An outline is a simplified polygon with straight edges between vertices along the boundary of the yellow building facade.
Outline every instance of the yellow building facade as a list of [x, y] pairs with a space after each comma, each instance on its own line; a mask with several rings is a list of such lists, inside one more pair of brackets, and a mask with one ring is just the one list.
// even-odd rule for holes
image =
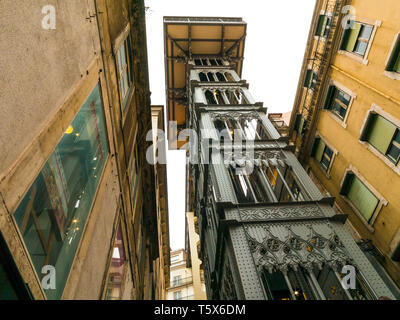
[[349, 214], [348, 223], [361, 247], [373, 254], [378, 270], [382, 265], [396, 284], [400, 285], [400, 132], [400, 3], [395, 0], [380, 1], [368, 0], [338, 1], [332, 0], [318, 0], [315, 8], [290, 124], [290, 135], [300, 161], [326, 194], [336, 198], [336, 210]]

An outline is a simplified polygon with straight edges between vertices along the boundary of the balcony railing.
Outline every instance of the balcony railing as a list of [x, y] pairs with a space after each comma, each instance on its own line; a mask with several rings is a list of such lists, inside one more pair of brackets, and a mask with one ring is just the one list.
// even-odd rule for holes
[[194, 295], [190, 295], [188, 296], [182, 297], [178, 299], [175, 300], [194, 300]]
[[193, 278], [191, 277], [185, 277], [187, 278], [182, 278], [173, 280], [170, 282], [170, 286], [171, 288], [176, 287], [188, 285], [192, 283], [193, 282]]

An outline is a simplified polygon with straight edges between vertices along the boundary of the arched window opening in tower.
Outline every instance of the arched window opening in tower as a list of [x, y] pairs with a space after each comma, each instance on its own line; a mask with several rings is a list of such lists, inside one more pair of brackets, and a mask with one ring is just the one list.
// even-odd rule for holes
[[238, 99], [238, 104], [249, 104], [249, 103], [244, 94], [242, 90], [241, 89], [236, 89], [238, 90], [235, 90], [234, 94], [235, 94], [237, 101]]
[[208, 82], [208, 79], [205, 73], [201, 72], [199, 74], [200, 81], [204, 82]]
[[236, 80], [235, 80], [230, 72], [225, 72], [224, 74], [228, 82], [236, 82]]
[[215, 94], [218, 104], [223, 105], [225, 104], [225, 102], [223, 98], [222, 94], [220, 90], [216, 90], [215, 93]]
[[217, 71], [216, 75], [218, 79], [218, 81], [222, 82], [226, 82], [226, 79], [222, 73], [218, 72]]
[[208, 104], [217, 104], [217, 103], [215, 99], [214, 95], [210, 90], [206, 90], [205, 95], [207, 103]]
[[236, 96], [232, 90], [226, 90], [225, 93], [227, 98], [229, 102], [229, 104], [238, 104], [238, 101]]
[[211, 82], [215, 82], [214, 76], [212, 72], [208, 72], [207, 75], [209, 81]]
[[209, 59], [210, 62], [212, 66], [217, 66], [217, 63], [215, 59]]
[[196, 66], [201, 66], [202, 64], [200, 59], [194, 59], [194, 61]]
[[287, 202], [306, 201], [310, 199], [307, 195], [305, 191], [298, 182], [298, 178], [294, 175], [292, 169], [286, 166], [272, 165], [266, 160], [262, 160], [262, 165], [254, 165], [253, 170], [249, 171], [238, 169], [237, 165], [235, 168], [239, 170], [232, 170], [232, 165], [229, 169], [229, 173], [233, 184], [239, 195], [237, 200], [241, 203], [255, 203], [259, 202], [264, 203], [279, 202]]

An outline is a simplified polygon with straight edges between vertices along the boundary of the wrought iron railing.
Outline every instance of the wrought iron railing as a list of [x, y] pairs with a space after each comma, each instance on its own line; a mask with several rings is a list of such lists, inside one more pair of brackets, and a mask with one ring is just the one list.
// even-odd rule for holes
[[170, 283], [170, 287], [176, 287], [188, 285], [192, 283], [193, 282], [193, 278], [191, 277], [187, 277], [185, 278], [181, 278], [172, 280]]

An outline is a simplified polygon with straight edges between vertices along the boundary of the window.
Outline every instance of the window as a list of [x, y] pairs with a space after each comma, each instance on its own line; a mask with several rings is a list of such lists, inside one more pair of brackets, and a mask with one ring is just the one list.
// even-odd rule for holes
[[312, 70], [307, 70], [305, 79], [304, 83], [304, 87], [309, 88], [313, 90], [315, 87], [317, 80], [318, 77], [316, 73]]
[[379, 200], [365, 185], [353, 172], [347, 173], [341, 189], [340, 194], [345, 196], [359, 212], [365, 220], [369, 223], [378, 205]]
[[222, 82], [226, 82], [226, 78], [225, 77], [222, 73], [218, 72], [216, 74], [218, 81]]
[[207, 90], [205, 91], [205, 95], [207, 103], [208, 104], [217, 104], [217, 101], [216, 100], [213, 92], [209, 90]]
[[179, 286], [181, 283], [181, 276], [179, 275], [175, 276], [174, 275], [173, 282], [173, 286]]
[[174, 292], [174, 300], [181, 300], [182, 296], [181, 295], [181, 291], [176, 291], [178, 292]]
[[305, 133], [306, 129], [306, 121], [304, 117], [300, 114], [297, 114], [296, 117], [294, 127], [294, 131], [296, 131], [299, 135], [303, 135]]
[[128, 36], [122, 45], [119, 49], [117, 53], [117, 60], [119, 79], [121, 96], [123, 103], [123, 109], [125, 109], [126, 105], [129, 95], [129, 90], [133, 82], [133, 74], [132, 53], [131, 44], [129, 36]]
[[321, 138], [318, 137], [314, 139], [314, 140], [311, 153], [311, 156], [320, 163], [322, 167], [326, 172], [329, 170], [333, 157], [333, 152], [325, 143]]
[[320, 15], [319, 18], [316, 31], [315, 34], [317, 36], [327, 37], [327, 36], [329, 33], [330, 28], [332, 20], [331, 17], [330, 17], [326, 15]]
[[239, 203], [267, 203], [280, 201], [284, 202], [307, 201], [308, 197], [306, 194], [293, 170], [283, 163], [278, 165], [277, 160], [268, 161], [264, 160], [259, 161], [259, 165], [254, 163], [252, 170], [249, 170], [249, 161], [240, 160], [228, 165], [228, 172], [231, 178], [237, 197]]
[[228, 82], [236, 82], [236, 80], [235, 80], [230, 72], [225, 72], [224, 74], [226, 79], [227, 79]]
[[138, 175], [138, 168], [139, 170], [138, 163], [138, 151], [137, 144], [135, 144], [134, 148], [133, 148], [129, 164], [128, 171], [129, 176], [131, 185], [131, 188], [133, 192], [132, 198], [133, 196], [133, 204], [135, 204], [136, 193], [137, 189]]
[[5, 240], [0, 231], [0, 300], [29, 300], [34, 299], [28, 286], [25, 282], [21, 275]]
[[123, 240], [122, 231], [120, 223], [119, 223], [115, 237], [113, 246], [112, 251], [111, 261], [109, 269], [108, 280], [106, 286], [106, 291], [105, 300], [118, 300], [121, 298], [123, 281], [125, 273], [126, 260], [125, 257], [125, 250]]
[[341, 45], [341, 49], [346, 51], [355, 53], [363, 57], [365, 54], [368, 47], [369, 41], [370, 41], [373, 29], [373, 26], [359, 22], [352, 21], [353, 27], [345, 30], [342, 41]]
[[395, 72], [400, 73], [400, 37], [398, 34], [396, 43], [390, 58], [388, 64], [386, 68], [386, 71]]
[[208, 82], [208, 79], [205, 73], [201, 72], [199, 74], [200, 81], [203, 82]]
[[216, 116], [214, 121], [214, 125], [217, 130], [221, 138], [228, 138], [234, 140], [236, 134], [239, 134], [242, 139], [247, 140], [268, 140], [270, 136], [269, 135], [260, 119], [243, 116], [238, 118], [231, 117], [226, 115], [221, 116]]
[[327, 96], [325, 101], [324, 108], [329, 110], [343, 120], [345, 119], [349, 105], [350, 105], [351, 97], [350, 95], [341, 90], [336, 87], [331, 85], [328, 89]]
[[215, 81], [214, 76], [212, 72], [208, 72], [207, 75], [208, 81], [213, 82]]
[[399, 162], [400, 156], [400, 133], [399, 128], [383, 117], [375, 113], [371, 113], [368, 118], [366, 125], [362, 133], [360, 140], [367, 142], [384, 155], [391, 161], [396, 164]]
[[42, 276], [41, 270], [44, 265], [52, 265], [57, 269], [56, 290], [45, 290], [49, 299], [55, 299], [60, 298], [72, 264], [95, 194], [109, 152], [106, 131], [100, 87], [98, 83], [65, 132], [60, 141], [16, 210], [14, 216], [38, 275]]
[[209, 104], [249, 104], [249, 103], [242, 90], [241, 89], [231, 90], [219, 90], [209, 89], [205, 91], [205, 97], [208, 105]]

